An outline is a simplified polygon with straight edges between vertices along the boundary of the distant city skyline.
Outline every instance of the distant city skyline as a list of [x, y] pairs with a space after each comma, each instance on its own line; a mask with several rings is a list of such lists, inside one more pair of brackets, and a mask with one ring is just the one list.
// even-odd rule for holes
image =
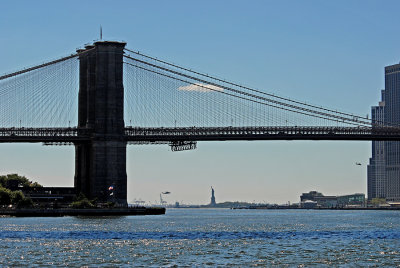
[[[119, 5], [112, 5], [106, 1], [90, 2], [19, 1], [2, 3], [0, 22], [2, 49], [0, 53], [0, 73], [6, 73], [74, 52], [76, 48], [99, 38], [100, 24], [103, 29], [103, 39], [125, 40], [130, 48], [189, 67], [281, 95], [362, 115], [370, 114], [369, 108], [378, 101], [380, 88], [384, 88], [383, 67], [398, 62], [400, 58], [399, 36], [394, 34], [400, 19], [397, 15], [400, 5], [397, 1], [385, 1], [385, 5], [376, 1], [339, 1], [331, 2], [309, 1], [254, 1], [250, 4], [243, 1], [207, 1], [195, 2], [177, 1], [173, 2], [153, 1], [141, 2], [121, 1]], [[219, 196], [217, 202], [230, 201], [266, 202], [275, 203], [298, 202], [301, 193], [314, 190], [331, 195], [341, 195], [361, 192], [366, 193], [366, 166], [371, 153], [370, 142], [267, 142], [200, 142], [196, 151], [171, 153], [167, 146], [128, 146], [128, 201], [139, 199], [149, 201], [158, 200], [160, 191], [172, 191], [166, 201], [203, 204], [210, 203], [210, 184], [214, 187]], [[0, 174], [18, 173], [47, 186], [72, 186], [74, 173], [74, 147], [45, 147], [35, 144], [0, 144]], [[363, 166], [356, 166], [354, 162], [361, 162]]]

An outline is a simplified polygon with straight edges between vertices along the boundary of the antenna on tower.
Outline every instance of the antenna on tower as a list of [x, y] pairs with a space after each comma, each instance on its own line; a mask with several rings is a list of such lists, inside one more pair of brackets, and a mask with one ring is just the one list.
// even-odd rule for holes
[[102, 26], [100, 24], [100, 40], [102, 40]]

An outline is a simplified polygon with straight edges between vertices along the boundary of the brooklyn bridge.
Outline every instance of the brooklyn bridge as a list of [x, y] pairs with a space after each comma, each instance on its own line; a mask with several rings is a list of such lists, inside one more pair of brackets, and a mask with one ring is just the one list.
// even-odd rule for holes
[[169, 145], [172, 151], [195, 149], [198, 141], [267, 140], [400, 140], [400, 126], [372, 120], [368, 118], [283, 97], [183, 67], [125, 48], [126, 42], [99, 41], [78, 50], [74, 54], [15, 72], [0, 76], [0, 143], [42, 143], [46, 145], [75, 145], [75, 169], [74, 188], [90, 198], [107, 199], [105, 192], [110, 185], [114, 186], [114, 199], [121, 204], [127, 203], [126, 146], [130, 144], [142, 145], [159, 144]]

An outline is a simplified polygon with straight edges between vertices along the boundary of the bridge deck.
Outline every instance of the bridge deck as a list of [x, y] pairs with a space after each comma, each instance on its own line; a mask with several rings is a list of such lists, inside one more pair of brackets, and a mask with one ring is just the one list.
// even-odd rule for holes
[[70, 143], [81, 142], [89, 140], [89, 138], [86, 134], [87, 130], [85, 129], [72, 128], [67, 128], [0, 128], [0, 143], [25, 143], [46, 142], [53, 143], [51, 142], [60, 143]]
[[126, 128], [125, 132], [128, 141], [149, 141], [153, 142], [162, 141], [213, 141], [236, 140], [366, 140], [400, 140], [400, 130], [393, 128], [379, 128], [339, 127], [288, 127], [283, 126], [279, 127], [200, 127], [178, 128]]
[[[125, 140], [131, 142], [163, 142], [186, 141], [217, 141], [240, 140], [362, 140], [360, 141], [377, 140], [400, 141], [400, 130], [396, 128], [338, 127], [280, 127], [207, 127], [149, 128], [125, 127]], [[49, 143], [76, 143], [88, 141], [92, 138], [88, 136], [88, 130], [83, 128], [0, 128], [0, 143], [13, 143], [17, 142], [26, 143], [42, 142]]]

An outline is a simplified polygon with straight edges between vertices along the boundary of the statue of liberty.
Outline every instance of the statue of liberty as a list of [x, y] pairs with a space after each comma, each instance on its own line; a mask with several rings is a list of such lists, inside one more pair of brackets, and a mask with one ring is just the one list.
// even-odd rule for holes
[[211, 187], [211, 201], [210, 206], [216, 206], [215, 195], [214, 194], [214, 190], [212, 186]]

